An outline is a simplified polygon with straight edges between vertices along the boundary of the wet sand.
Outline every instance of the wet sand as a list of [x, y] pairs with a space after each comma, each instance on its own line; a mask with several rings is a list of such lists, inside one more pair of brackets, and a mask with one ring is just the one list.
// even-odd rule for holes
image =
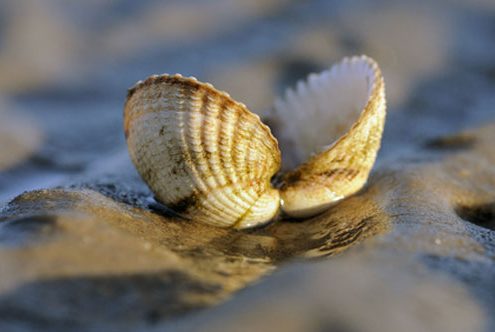
[[[495, 7], [492, 1], [387, 2], [269, 1], [244, 3], [176, 1], [166, 3], [94, 2], [61, 5], [55, 1], [7, 2], [0, 18], [0, 184], [0, 331], [68, 330], [85, 331], [223, 330], [346, 331], [490, 331], [495, 329], [495, 153]], [[382, 147], [366, 188], [319, 216], [298, 222], [284, 220], [260, 229], [239, 232], [211, 227], [166, 216], [137, 174], [128, 157], [122, 127], [122, 108], [127, 88], [150, 75], [165, 72], [192, 75], [230, 93], [263, 117], [267, 115], [275, 97], [311, 72], [324, 69], [344, 56], [365, 53], [376, 59], [383, 71], [387, 88], [388, 114]]]

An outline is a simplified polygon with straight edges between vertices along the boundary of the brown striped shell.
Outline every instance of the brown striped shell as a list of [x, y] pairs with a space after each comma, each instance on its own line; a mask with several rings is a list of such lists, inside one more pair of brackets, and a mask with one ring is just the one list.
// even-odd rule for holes
[[367, 56], [359, 56], [345, 59], [331, 68], [318, 74], [309, 75], [307, 82], [299, 82], [295, 90], [288, 90], [284, 98], [276, 101], [274, 110], [283, 130], [277, 135], [285, 151], [290, 151], [283, 162], [291, 168], [298, 167], [286, 173], [281, 190], [282, 208], [285, 213], [294, 217], [303, 217], [313, 215], [324, 210], [334, 203], [360, 190], [366, 182], [374, 163], [380, 146], [386, 112], [385, 90], [382, 75], [376, 63]]
[[202, 83], [193, 78], [185, 78], [179, 75], [164, 75], [149, 78], [129, 91], [125, 109], [125, 129], [130, 155], [140, 174], [160, 202], [185, 217], [217, 226], [245, 228], [269, 221], [277, 214], [279, 207], [279, 192], [271, 187], [270, 180], [279, 168], [281, 158], [276, 139], [271, 134], [269, 128], [262, 123], [258, 116], [248, 111], [244, 105], [233, 100], [225, 93], [217, 91], [209, 84]]
[[258, 116], [250, 112], [246, 106], [231, 99], [229, 95], [195, 79], [174, 75], [153, 76], [129, 89], [124, 114], [124, 126], [130, 156], [138, 171], [155, 195], [156, 199], [177, 213], [189, 219], [221, 227], [248, 228], [268, 222], [278, 214], [280, 207], [285, 214], [296, 217], [314, 215], [340, 199], [354, 193], [364, 185], [374, 162], [379, 146], [385, 118], [385, 100], [383, 79], [376, 63], [368, 57], [362, 56], [345, 59], [330, 69], [317, 75], [310, 75], [308, 82], [299, 83], [295, 91], [289, 89], [284, 99], [276, 101], [274, 114], [282, 131], [278, 133], [283, 147], [288, 149], [283, 163], [291, 167], [299, 165], [295, 170], [285, 173], [280, 188], [274, 188], [269, 181], [281, 167], [281, 156], [277, 141]]

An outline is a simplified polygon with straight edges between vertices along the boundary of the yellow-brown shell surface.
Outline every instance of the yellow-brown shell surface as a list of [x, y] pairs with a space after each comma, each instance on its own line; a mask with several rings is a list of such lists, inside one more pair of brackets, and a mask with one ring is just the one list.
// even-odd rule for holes
[[368, 57], [362, 56], [345, 59], [331, 68], [319, 74], [311, 74], [307, 82], [299, 82], [295, 91], [288, 90], [284, 99], [279, 99], [275, 104], [275, 111], [284, 131], [278, 136], [283, 146], [290, 146], [289, 158], [284, 159], [284, 163], [293, 167], [299, 165], [295, 170], [289, 171], [284, 178], [284, 184], [281, 190], [282, 208], [285, 213], [295, 217], [310, 216], [322, 211], [335, 202], [356, 192], [364, 186], [375, 161], [380, 146], [386, 112], [385, 90], [382, 75], [376, 63]]
[[140, 174], [159, 201], [185, 217], [217, 226], [245, 228], [269, 221], [277, 214], [279, 206], [279, 192], [271, 187], [270, 180], [280, 167], [280, 155], [276, 139], [272, 136], [268, 127], [262, 124], [258, 116], [248, 111], [244, 105], [233, 100], [225, 93], [215, 90], [211, 85], [199, 82], [193, 78], [185, 78], [179, 75], [155, 76], [137, 84], [129, 93], [125, 107], [125, 129], [130, 155]]
[[246, 106], [231, 99], [229, 95], [195, 79], [174, 75], [153, 76], [129, 90], [124, 113], [124, 125], [130, 155], [140, 174], [160, 202], [186, 218], [222, 227], [246, 228], [265, 223], [273, 219], [281, 208], [285, 214], [295, 217], [310, 216], [320, 212], [335, 202], [356, 192], [365, 184], [379, 148], [385, 117], [385, 101], [384, 84], [379, 68], [373, 60], [365, 56], [345, 59], [323, 73], [310, 75], [307, 82], [300, 82], [295, 90], [288, 90], [284, 98], [275, 102], [274, 117], [282, 131], [278, 133], [284, 152], [284, 167], [296, 170], [285, 172], [280, 189], [273, 188], [270, 181], [281, 167], [281, 156], [277, 141], [258, 116], [248, 110]]

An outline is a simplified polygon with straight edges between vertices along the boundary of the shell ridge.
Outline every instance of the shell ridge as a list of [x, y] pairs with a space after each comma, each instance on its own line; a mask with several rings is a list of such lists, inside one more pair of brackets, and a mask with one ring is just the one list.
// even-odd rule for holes
[[257, 197], [257, 198], [245, 212], [233, 223], [232, 227], [235, 228], [242, 228], [241, 225], [245, 219], [249, 216], [257, 202], [262, 198], [262, 195], [261, 195]]
[[[218, 192], [220, 201], [224, 202], [223, 204], [231, 206], [233, 209], [240, 210], [240, 211], [236, 213], [244, 213], [245, 208], [242, 200], [240, 201], [235, 199], [236, 195], [227, 195], [223, 192], [216, 189], [222, 186], [224, 188], [231, 186], [235, 193], [237, 185], [231, 182], [227, 184], [226, 180], [222, 181], [220, 177], [226, 177], [221, 172], [217, 172], [215, 166], [213, 165], [215, 161], [219, 160], [218, 153], [218, 146], [215, 153], [208, 154], [209, 158], [206, 158], [210, 173], [212, 174], [215, 179], [215, 186], [210, 188], [215, 192]], [[209, 107], [213, 104], [208, 98], [203, 98], [202, 108], [206, 114], [205, 122], [212, 113]], [[201, 129], [202, 140], [204, 145], [206, 146], [207, 138], [207, 130], [210, 126], [206, 123]], [[215, 136], [217, 138], [211, 141], [217, 146], [219, 141], [219, 129], [215, 130]], [[205, 92], [204, 96], [208, 96], [208, 92]], [[216, 111], [214, 115], [219, 115]], [[246, 202], [246, 205], [249, 205], [249, 202]], [[226, 182], [226, 184], [222, 184], [222, 182]], [[241, 203], [241, 206], [238, 204]]]
[[[202, 133], [204, 126], [204, 122], [205, 116], [202, 111], [202, 104], [200, 108], [196, 106], [191, 108], [196, 112], [188, 112], [189, 116], [191, 122], [188, 127], [188, 140], [189, 148], [192, 152], [193, 159], [191, 165], [197, 170], [198, 174], [196, 181], [202, 184], [201, 191], [201, 195], [206, 198], [205, 203], [209, 202], [212, 204], [204, 204], [201, 208], [206, 210], [210, 210], [216, 215], [223, 213], [231, 217], [237, 217], [236, 206], [232, 206], [233, 210], [225, 209], [221, 208], [226, 205], [224, 195], [218, 195], [218, 192], [213, 190], [216, 186], [216, 182], [209, 166], [209, 162], [207, 158], [203, 158], [205, 154], [202, 139]], [[214, 183], [212, 186], [208, 180], [208, 179], [212, 178]], [[199, 103], [201, 99], [195, 98], [194, 102]]]
[[[189, 160], [188, 167], [191, 171], [192, 178], [194, 179], [194, 183], [198, 186], [198, 192], [195, 194], [206, 197], [208, 192], [208, 184], [203, 180], [205, 177], [205, 172], [199, 169], [200, 164], [204, 166], [204, 161], [201, 157], [201, 153], [202, 149], [201, 144], [197, 142], [197, 139], [194, 134], [194, 129], [196, 129], [194, 122], [197, 117], [203, 118], [202, 113], [195, 107], [191, 107], [189, 112], [184, 109], [188, 106], [186, 102], [182, 102], [179, 109], [177, 111], [178, 116], [184, 118], [183, 122], [188, 124], [183, 132], [182, 142], [183, 152], [186, 158], [185, 161]], [[207, 214], [211, 220], [217, 223], [222, 222], [218, 219], [218, 215], [222, 213], [222, 209], [218, 207], [220, 204], [216, 196], [212, 196], [213, 202], [211, 204], [198, 206], [192, 205], [191, 204], [190, 209], [195, 210], [200, 210]], [[182, 100], [191, 101], [190, 99], [194, 93], [188, 94], [188, 92], [183, 85], [180, 90], [180, 97]], [[194, 211], [188, 211], [188, 213], [192, 213]], [[230, 215], [231, 211], [226, 212]], [[198, 149], [200, 153], [198, 156]]]
[[[246, 119], [243, 119], [244, 113], [235, 108], [232, 109], [236, 110], [232, 113], [236, 114], [235, 122], [230, 128], [233, 134], [228, 147], [229, 154], [228, 152], [229, 159], [233, 161], [232, 168], [233, 166], [232, 177], [232, 186], [236, 191], [238, 196], [242, 197], [247, 206], [246, 205], [246, 209], [248, 209], [256, 198], [249, 194], [246, 198], [246, 194], [241, 196], [240, 192], [245, 188], [248, 188], [245, 184], [245, 180], [243, 176], [238, 176], [244, 174], [245, 168], [244, 164], [240, 164], [238, 156], [243, 156], [238, 151], [240, 144], [238, 141], [242, 132], [243, 128], [242, 127]], [[229, 165], [231, 164], [229, 160]]]
[[251, 129], [253, 126], [244, 112], [239, 117], [245, 121], [240, 121], [241, 125], [237, 128], [232, 147], [232, 151], [237, 156], [234, 158], [235, 162], [236, 172], [242, 174], [239, 180], [238, 185], [239, 190], [243, 191], [242, 197], [246, 198], [249, 205], [244, 214], [244, 215], [248, 212], [259, 197], [259, 194], [250, 185], [254, 176], [253, 171], [256, 170], [250, 166], [250, 157], [253, 150], [254, 150], [251, 145], [254, 145], [252, 141], [253, 131]]
[[[233, 128], [232, 134], [233, 133], [230, 147], [229, 152], [230, 159], [232, 160], [233, 166], [237, 179], [234, 183], [236, 189], [242, 188], [242, 184], [244, 180], [244, 168], [240, 166], [239, 161], [239, 156], [242, 156], [242, 151], [238, 151], [239, 147], [239, 142], [238, 142], [244, 121], [243, 120], [243, 112], [238, 112], [238, 108], [232, 107], [233, 110], [236, 115], [236, 124]], [[249, 203], [244, 212], [249, 209]]]
[[[344, 59], [330, 69], [332, 79], [327, 80], [327, 87], [335, 87], [345, 93], [351, 89], [357, 89], [365, 94], [364, 104], [354, 110], [347, 108], [348, 114], [339, 114], [345, 121], [349, 121], [345, 117], [355, 113], [357, 117], [347, 130], [323, 151], [311, 156], [294, 171], [288, 173], [284, 178], [281, 190], [281, 195], [284, 202], [283, 210], [291, 216], [303, 216], [307, 213], [315, 213], [315, 209], [311, 208], [319, 199], [304, 196], [308, 189], [315, 185], [326, 187], [334, 193], [336, 200], [354, 193], [364, 185], [375, 160], [380, 144], [385, 116], [385, 97], [383, 79], [379, 69], [375, 62], [369, 58], [360, 56]], [[308, 92], [318, 95], [316, 89], [310, 90], [317, 86], [314, 77], [307, 85], [309, 89], [297, 88], [305, 93], [301, 100], [307, 97]], [[343, 98], [338, 105], [350, 107], [355, 103], [354, 98], [350, 95]], [[331, 204], [331, 195], [326, 198], [322, 195], [320, 206], [324, 207], [326, 201]], [[288, 180], [295, 177], [294, 182]], [[319, 105], [313, 105], [314, 110]], [[333, 95], [333, 91], [326, 95]], [[332, 109], [333, 114], [337, 109]], [[292, 176], [297, 173], [297, 177]]]
[[[222, 144], [222, 157], [221, 159], [223, 167], [232, 170], [229, 174], [231, 183], [235, 183], [238, 182], [238, 176], [237, 176], [235, 164], [233, 156], [234, 139], [235, 139], [234, 131], [238, 126], [240, 115], [236, 112], [230, 112], [230, 109], [225, 108], [225, 104], [222, 104], [222, 112], [221, 118], [225, 124], [222, 128], [222, 138], [227, 144]], [[234, 121], [230, 122], [229, 113], [234, 117]], [[226, 125], [229, 124], [229, 126]], [[230, 139], [227, 138], [230, 137]]]

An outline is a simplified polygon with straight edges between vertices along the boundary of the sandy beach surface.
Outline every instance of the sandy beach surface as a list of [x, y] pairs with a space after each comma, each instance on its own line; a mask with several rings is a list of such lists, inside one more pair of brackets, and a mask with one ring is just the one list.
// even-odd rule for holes
[[[107, 1], [6, 0], [1, 2], [0, 19], [0, 331], [409, 331], [495, 331], [495, 4], [494, 0], [386, 1], [267, 0], [261, 1]], [[266, 119], [276, 97], [312, 72], [323, 70], [346, 55], [367, 54], [380, 63], [386, 82], [388, 111], [382, 147], [366, 187], [320, 215], [301, 221], [281, 221], [259, 229], [240, 231], [216, 228], [166, 215], [138, 174], [129, 158], [123, 132], [122, 114], [127, 88], [152, 74], [180, 73], [210, 82]]]

